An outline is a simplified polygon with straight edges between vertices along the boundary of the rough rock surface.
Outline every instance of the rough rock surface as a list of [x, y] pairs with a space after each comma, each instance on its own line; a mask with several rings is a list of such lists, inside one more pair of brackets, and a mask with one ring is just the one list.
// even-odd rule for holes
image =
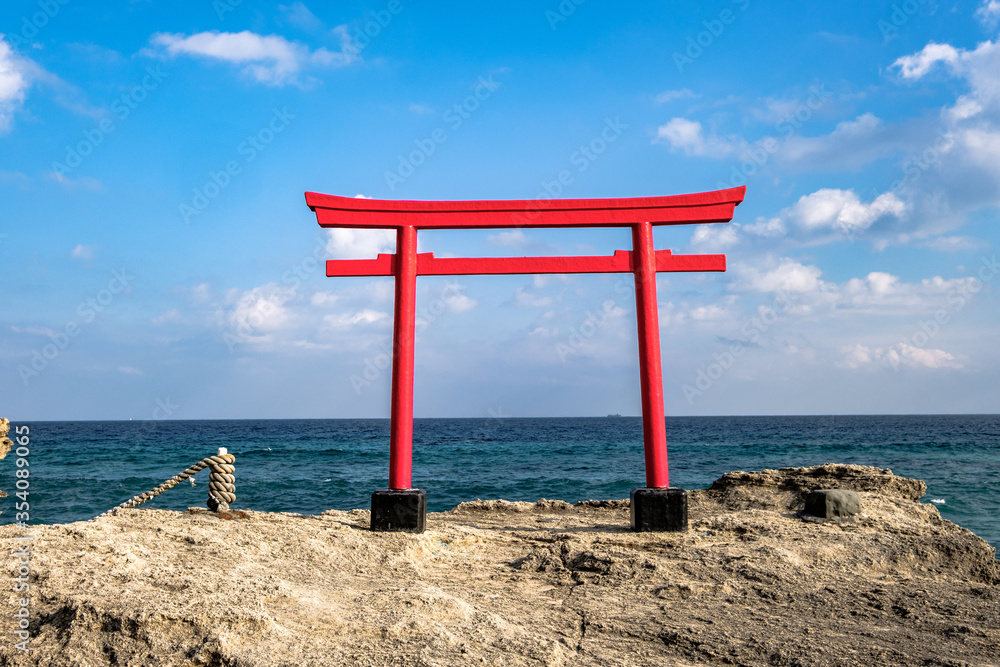
[[[1000, 665], [1000, 572], [993, 548], [972, 533], [940, 518], [935, 506], [916, 502], [925, 487], [877, 468], [830, 465], [813, 468], [726, 474], [710, 489], [690, 492], [689, 533], [630, 533], [627, 501], [592, 501], [574, 506], [560, 501], [464, 503], [450, 512], [429, 515], [423, 535], [370, 532], [367, 511], [330, 511], [317, 516], [233, 511], [221, 514], [133, 509], [92, 521], [33, 528], [30, 653], [22, 655], [10, 639], [0, 644], [0, 664], [49, 666], [156, 665], [235, 667], [294, 665], [669, 665], [718, 664], [769, 665]], [[852, 488], [861, 492], [863, 512], [849, 519], [805, 521], [797, 515], [808, 489]], [[13, 638], [10, 614], [4, 614], [0, 632]], [[3, 526], [0, 538], [21, 534], [14, 526]]]

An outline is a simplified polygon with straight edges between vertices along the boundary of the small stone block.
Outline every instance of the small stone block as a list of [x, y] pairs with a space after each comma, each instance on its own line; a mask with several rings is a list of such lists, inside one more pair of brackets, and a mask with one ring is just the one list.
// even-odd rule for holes
[[371, 496], [371, 530], [376, 531], [405, 532], [420, 533], [424, 532], [426, 519], [426, 494], [424, 490], [418, 489], [395, 490], [391, 489], [378, 489]]
[[847, 517], [857, 515], [861, 510], [859, 493], [851, 490], [835, 489], [813, 490], [807, 495], [804, 513], [824, 518]]
[[631, 529], [637, 532], [673, 532], [686, 531], [688, 527], [688, 495], [686, 490], [677, 488], [659, 488], [637, 487], [631, 490], [630, 499]]

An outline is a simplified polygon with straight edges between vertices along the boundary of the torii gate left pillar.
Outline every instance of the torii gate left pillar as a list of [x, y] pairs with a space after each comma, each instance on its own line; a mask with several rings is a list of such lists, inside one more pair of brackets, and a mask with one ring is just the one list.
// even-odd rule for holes
[[[654, 250], [653, 226], [729, 222], [746, 191], [743, 187], [693, 195], [626, 199], [586, 200], [427, 202], [356, 199], [306, 192], [306, 200], [322, 227], [389, 228], [396, 229], [396, 254], [380, 254], [375, 260], [328, 260], [327, 276], [391, 276], [395, 278], [389, 488], [378, 490], [372, 495], [372, 529], [423, 532], [425, 524], [426, 493], [412, 487], [412, 451], [416, 278], [421, 275], [633, 273], [635, 282], [646, 484], [631, 491], [631, 525], [634, 530], [685, 530], [687, 526], [687, 491], [669, 487], [656, 288], [657, 272], [725, 271], [725, 255], [673, 255], [670, 250]], [[515, 227], [591, 227], [630, 226], [633, 251], [620, 250], [608, 257], [437, 258], [431, 253], [417, 254], [417, 229], [473, 229]]]

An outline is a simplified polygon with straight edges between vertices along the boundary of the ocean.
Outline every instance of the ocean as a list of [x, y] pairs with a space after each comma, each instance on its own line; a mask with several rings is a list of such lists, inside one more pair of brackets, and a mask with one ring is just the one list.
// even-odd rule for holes
[[[236, 456], [237, 508], [310, 514], [332, 509], [369, 508], [371, 491], [388, 485], [388, 419], [16, 422], [11, 427], [29, 427], [30, 523], [64, 523], [89, 519], [155, 486], [223, 446]], [[936, 503], [942, 515], [1000, 547], [1000, 416], [992, 415], [890, 416], [675, 417], [666, 418], [671, 486], [703, 489], [727, 471], [814, 465], [830, 462], [890, 467], [895, 474], [924, 480], [929, 488], [922, 502]], [[479, 419], [415, 419], [413, 484], [427, 491], [429, 511], [444, 511], [466, 500], [496, 498], [531, 501], [543, 498], [568, 500], [627, 498], [631, 487], [644, 485], [641, 419], [637, 417], [567, 418], [501, 418]], [[179, 510], [206, 504], [208, 470], [147, 503], [143, 507]], [[0, 523], [15, 522], [16, 458], [14, 451], [0, 465], [0, 488], [10, 495], [0, 499]]]

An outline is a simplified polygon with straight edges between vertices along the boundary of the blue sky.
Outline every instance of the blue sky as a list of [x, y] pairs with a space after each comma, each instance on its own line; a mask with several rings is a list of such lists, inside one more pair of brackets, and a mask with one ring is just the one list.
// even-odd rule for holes
[[[660, 275], [658, 286], [667, 415], [1000, 412], [996, 246], [1000, 179], [1000, 2], [801, 3], [730, 0], [694, 4], [640, 2], [420, 3], [407, 0], [282, 4], [244, 0], [182, 2], [17, 0], [0, 7], [0, 374], [0, 413], [15, 419], [155, 419], [388, 416], [392, 281], [325, 278], [321, 261], [391, 252], [394, 240], [382, 233], [318, 229], [303, 191], [391, 199], [501, 199], [630, 197], [698, 192], [746, 184], [746, 199], [729, 225], [659, 227], [655, 244], [678, 253], [727, 253], [727, 274]], [[634, 300], [630, 275], [424, 278], [419, 281], [416, 416], [554, 416], [640, 414]], [[631, 247], [627, 229], [424, 232], [419, 249], [445, 256], [604, 254]]]

